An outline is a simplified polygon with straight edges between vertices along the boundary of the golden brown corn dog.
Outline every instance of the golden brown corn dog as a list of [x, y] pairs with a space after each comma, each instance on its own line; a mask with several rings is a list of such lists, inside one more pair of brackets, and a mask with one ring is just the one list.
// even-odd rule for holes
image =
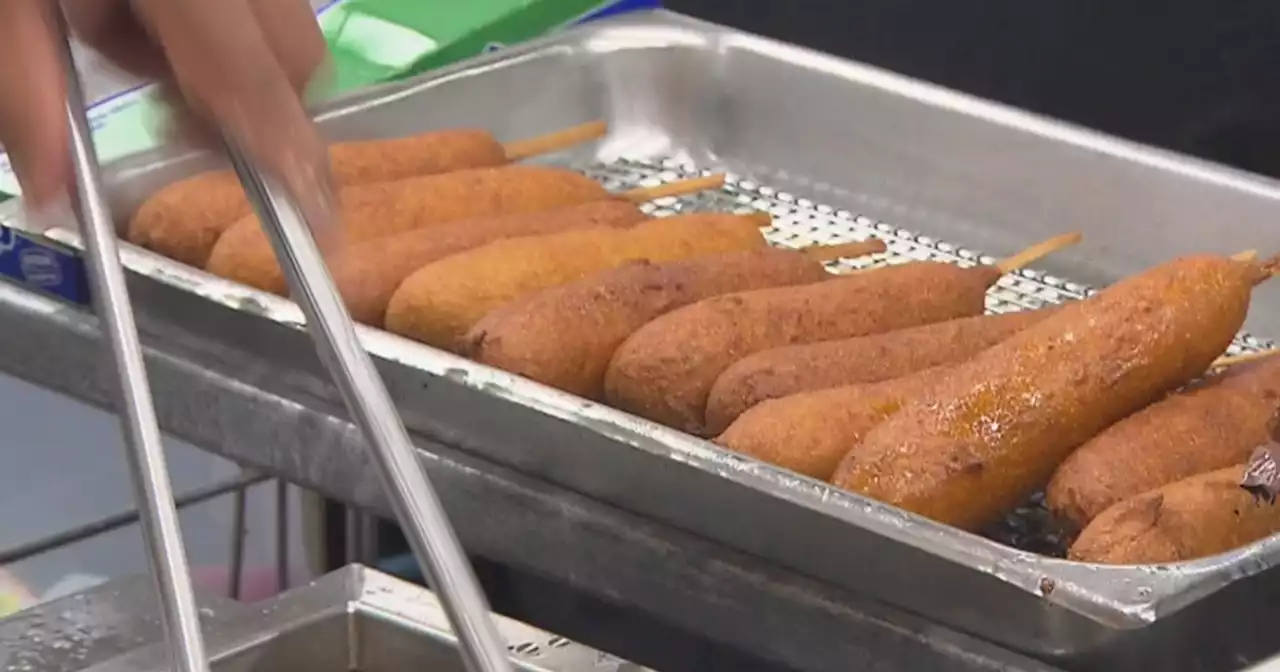
[[[638, 204], [659, 197], [716, 188], [723, 184], [723, 174], [613, 194], [588, 178], [572, 171], [536, 166], [513, 165], [501, 168], [471, 170], [346, 189], [341, 195], [341, 218], [344, 242], [347, 246], [396, 234], [458, 222], [498, 216], [528, 214], [604, 200], [620, 200]], [[205, 270], [264, 290], [285, 293], [285, 281], [269, 242], [255, 218], [250, 217], [227, 230], [215, 246]]]
[[669, 217], [645, 222], [630, 229], [594, 229], [503, 240], [426, 265], [401, 283], [388, 305], [385, 324], [388, 330], [443, 349], [458, 350], [467, 331], [489, 311], [537, 291], [569, 283], [638, 259], [665, 261], [721, 252], [757, 248], [767, 245], [758, 228], [769, 225], [768, 214], [736, 215], [710, 213]]
[[1240, 464], [1190, 477], [1121, 501], [1106, 509], [1088, 524], [1069, 550], [1068, 557], [1076, 561], [1109, 564], [1141, 564], [1168, 563], [1198, 559], [1242, 547], [1280, 532], [1280, 505], [1258, 497], [1238, 485], [1246, 466]]
[[965, 530], [975, 530], [998, 519], [1044, 483], [1071, 451], [1116, 421], [1202, 373], [1225, 350], [1245, 319], [1252, 287], [1270, 274], [1254, 262], [1240, 262], [1212, 254], [1181, 258], [1125, 280], [1091, 298], [1065, 307], [1057, 315], [1038, 323], [956, 367], [939, 385], [872, 430], [857, 449], [864, 455], [836, 484]]
[[943, 365], [921, 370], [893, 379], [804, 392], [765, 401], [747, 410], [716, 439], [715, 443], [730, 449], [817, 479], [830, 480], [848, 453], [876, 426], [898, 411], [904, 403], [923, 394], [953, 367]]
[[1245, 462], [1254, 448], [1268, 440], [1272, 424], [1280, 412], [1280, 361], [1272, 358], [1236, 375], [1228, 375], [1192, 391], [1174, 394], [1114, 424], [1073, 452], [1054, 474], [1046, 490], [1046, 502], [1052, 512], [1072, 530], [1080, 530], [1104, 510], [1118, 502], [1188, 477]]
[[606, 401], [617, 408], [696, 435], [708, 435], [705, 414], [707, 398], [715, 379], [733, 363], [749, 355], [775, 347], [862, 336], [983, 313], [985, 292], [1005, 271], [1078, 240], [1074, 234], [1044, 242], [998, 265], [966, 268], [943, 263], [919, 262], [870, 270], [814, 284], [736, 293], [701, 301], [665, 315], [637, 330], [617, 351], [606, 374], [605, 389]]
[[[503, 215], [524, 214], [606, 199], [612, 197], [602, 186], [585, 176], [571, 171], [540, 166], [512, 165], [499, 168], [482, 168], [347, 188], [339, 192], [339, 216], [346, 245], [446, 223]], [[211, 273], [255, 287], [282, 292], [285, 284], [269, 241], [255, 216], [251, 215], [237, 222], [225, 231], [214, 246], [205, 268]]]
[[[336, 143], [330, 146], [330, 159], [335, 183], [341, 187], [383, 182], [466, 169], [496, 166], [538, 154], [553, 151], [603, 136], [606, 129], [602, 121], [588, 124], [505, 146], [501, 145], [486, 131], [474, 129], [453, 129], [426, 133], [404, 138]], [[129, 241], [184, 263], [203, 268], [221, 233], [239, 220], [253, 213], [234, 172], [223, 170], [203, 173], [167, 186], [148, 199], [131, 218], [126, 236]]]
[[[357, 243], [337, 251], [329, 261], [331, 275], [353, 318], [358, 322], [381, 327], [391, 296], [403, 281], [416, 270], [432, 262], [502, 239], [600, 227], [626, 228], [648, 219], [636, 205], [622, 200], [605, 200], [540, 212], [461, 221]], [[283, 294], [286, 287], [265, 288]]]
[[1052, 314], [1056, 308], [1005, 314], [968, 317], [875, 335], [770, 349], [749, 356], [733, 364], [718, 377], [709, 394], [706, 408], [707, 430], [713, 433], [720, 433], [745, 411], [763, 401], [815, 390], [893, 379], [930, 367], [961, 361]]
[[861, 243], [812, 248], [802, 251], [768, 248], [739, 252], [730, 252], [666, 263], [637, 262], [566, 285], [542, 291], [494, 310], [474, 325], [463, 340], [462, 354], [475, 360], [589, 399], [602, 399], [604, 375], [613, 353], [630, 334], [659, 315], [711, 296], [752, 289], [810, 283], [831, 277], [821, 261], [884, 251], [884, 243], [874, 240]]

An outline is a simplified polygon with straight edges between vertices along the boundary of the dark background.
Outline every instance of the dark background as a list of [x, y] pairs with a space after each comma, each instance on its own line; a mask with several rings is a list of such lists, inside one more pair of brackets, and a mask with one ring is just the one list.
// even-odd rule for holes
[[752, 32], [818, 49], [1139, 141], [1161, 146], [1280, 177], [1280, 0], [666, 0], [670, 9]]

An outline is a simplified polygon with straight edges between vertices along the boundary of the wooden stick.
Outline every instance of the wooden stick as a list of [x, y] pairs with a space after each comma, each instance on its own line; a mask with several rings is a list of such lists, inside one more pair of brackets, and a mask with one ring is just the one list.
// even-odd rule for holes
[[1064, 248], [1077, 244], [1082, 240], [1082, 233], [1074, 232], [1054, 237], [1032, 246], [1016, 254], [1001, 261], [996, 264], [1002, 273], [1009, 273], [1020, 269]]
[[1246, 250], [1230, 256], [1232, 260], [1243, 262], [1250, 262], [1255, 260], [1258, 254], [1257, 250]]
[[799, 251], [812, 259], [822, 262], [834, 261], [843, 258], [854, 258], [884, 252], [887, 248], [884, 242], [878, 239], [870, 239], [868, 240], [830, 245], [816, 245], [805, 248]]
[[1210, 370], [1217, 370], [1234, 366], [1267, 358], [1280, 353], [1280, 349], [1271, 349], [1263, 351], [1247, 353], [1238, 355], [1233, 355], [1220, 357], [1211, 364]]
[[607, 134], [608, 128], [604, 121], [594, 121], [542, 135], [509, 143], [503, 145], [505, 155], [509, 161], [514, 162], [540, 155], [549, 154], [600, 138]]
[[1269, 257], [1258, 265], [1265, 275], [1267, 279], [1274, 277], [1278, 274], [1280, 274], [1280, 255]]
[[641, 203], [665, 197], [685, 195], [707, 190], [719, 189], [724, 186], [726, 178], [725, 174], [715, 174], [709, 176], [689, 179], [655, 186], [638, 188], [617, 194], [620, 198], [636, 203]]

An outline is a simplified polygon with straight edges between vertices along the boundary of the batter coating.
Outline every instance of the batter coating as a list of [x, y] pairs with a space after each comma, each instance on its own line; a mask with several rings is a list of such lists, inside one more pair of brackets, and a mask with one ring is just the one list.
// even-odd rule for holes
[[963, 529], [976, 530], [1000, 518], [1046, 482], [1071, 451], [1117, 421], [1200, 374], [1225, 350], [1245, 319], [1252, 287], [1269, 275], [1258, 265], [1209, 254], [1175, 260], [1123, 281], [1090, 298], [1064, 307], [1057, 315], [1032, 326], [960, 365], [937, 387], [874, 429], [859, 448], [864, 455], [837, 485]]
[[1086, 527], [1069, 550], [1068, 557], [1076, 561], [1109, 564], [1142, 564], [1169, 563], [1199, 559], [1242, 547], [1280, 532], [1280, 506], [1257, 497], [1239, 486], [1245, 467], [1240, 464], [1188, 478], [1124, 500], [1103, 511]]
[[573, 282], [639, 259], [666, 261], [722, 252], [760, 248], [767, 245], [758, 228], [768, 224], [768, 215], [735, 215], [712, 213], [669, 217], [646, 222], [629, 229], [594, 229], [503, 240], [432, 263], [416, 271], [396, 290], [387, 308], [386, 329], [442, 349], [461, 350], [465, 333], [490, 311], [538, 291]]
[[612, 406], [690, 433], [708, 436], [705, 414], [707, 398], [717, 377], [736, 361], [769, 348], [874, 334], [983, 313], [985, 292], [1002, 274], [995, 266], [964, 268], [945, 263], [918, 262], [868, 271], [813, 284], [736, 293], [701, 301], [663, 316], [639, 329], [617, 350], [605, 378], [606, 399]]
[[746, 411], [715, 440], [718, 445], [823, 481], [839, 477], [839, 469], [853, 463], [846, 456], [875, 427], [900, 410], [903, 404], [924, 393], [946, 376], [951, 367], [938, 366], [888, 380], [810, 391], [765, 401]]
[[[253, 213], [234, 172], [222, 170], [202, 173], [164, 187], [144, 202], [130, 220], [126, 236], [129, 241], [189, 265], [203, 267], [220, 235], [239, 220]], [[339, 143], [330, 146], [331, 167], [335, 184], [342, 186], [369, 184], [464, 169], [503, 165], [508, 161], [504, 149], [487, 131], [475, 129], [450, 129], [394, 139]]]
[[996, 315], [968, 317], [875, 335], [770, 349], [749, 356], [735, 363], [719, 376], [709, 394], [706, 412], [708, 431], [721, 432], [748, 409], [764, 401], [815, 390], [892, 379], [931, 367], [961, 361], [1054, 313], [1056, 308]]
[[1280, 410], [1280, 361], [1273, 358], [1254, 364], [1249, 370], [1223, 377], [1193, 391], [1176, 393], [1116, 423], [1076, 450], [1056, 471], [1046, 490], [1046, 504], [1070, 529], [1079, 530], [1107, 508], [1123, 500], [1194, 475], [1245, 462], [1256, 447], [1270, 439], [1270, 428]]
[[[512, 165], [499, 168], [482, 168], [348, 188], [339, 192], [340, 216], [346, 245], [453, 222], [506, 215], [525, 214], [608, 199], [612, 197], [602, 186], [585, 176], [571, 171], [538, 166]], [[255, 216], [248, 216], [230, 227], [216, 243], [205, 268], [211, 273], [261, 289], [283, 294], [286, 290], [286, 284], [269, 241]]]
[[[537, 293], [494, 310], [478, 322], [465, 337], [463, 354], [473, 359], [586, 398], [602, 400], [605, 373], [612, 356], [625, 339], [649, 321], [672, 310], [712, 296], [753, 289], [811, 283], [831, 278], [821, 262], [802, 252], [769, 248], [740, 252], [731, 252], [660, 264], [637, 262], [576, 282]], [[877, 242], [866, 245], [867, 253], [884, 248]]]
[[415, 271], [430, 263], [501, 239], [599, 227], [629, 227], [647, 219], [637, 206], [624, 201], [607, 200], [540, 212], [455, 222], [358, 243], [341, 250], [329, 260], [329, 270], [354, 320], [381, 328], [389, 301], [400, 284]]

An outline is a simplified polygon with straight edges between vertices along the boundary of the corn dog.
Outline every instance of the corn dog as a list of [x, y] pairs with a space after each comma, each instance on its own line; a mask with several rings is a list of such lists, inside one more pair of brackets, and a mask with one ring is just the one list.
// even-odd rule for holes
[[1253, 450], [1268, 439], [1272, 424], [1280, 411], [1280, 360], [1272, 358], [1236, 375], [1221, 376], [1201, 388], [1172, 395], [1114, 424], [1072, 453], [1054, 474], [1046, 490], [1046, 502], [1052, 512], [1074, 530], [1082, 529], [1090, 520], [1115, 503], [1188, 477], [1244, 462]]
[[[624, 228], [648, 219], [636, 205], [622, 200], [605, 200], [540, 212], [460, 221], [361, 242], [339, 250], [329, 261], [331, 275], [353, 318], [359, 322], [379, 327], [383, 326], [386, 308], [394, 292], [406, 278], [421, 267], [454, 254], [476, 248], [501, 239], [600, 227]], [[263, 288], [283, 294], [285, 286]]]
[[1236, 465], [1193, 476], [1123, 500], [1107, 508], [1088, 524], [1068, 551], [1068, 557], [1076, 561], [1109, 564], [1137, 564], [1168, 563], [1198, 559], [1238, 548], [1280, 532], [1280, 505], [1256, 496], [1240, 486], [1244, 464]]
[[1115, 422], [1203, 372], [1225, 350], [1245, 319], [1252, 287], [1270, 275], [1268, 270], [1252, 262], [1241, 262], [1213, 255], [1181, 258], [1125, 280], [1091, 298], [1065, 307], [1056, 315], [1030, 327], [958, 366], [936, 387], [872, 430], [856, 449], [865, 457], [842, 475], [837, 485], [966, 530], [976, 530], [998, 519], [1045, 483], [1071, 451]]
[[965, 268], [943, 263], [919, 262], [861, 272], [814, 284], [736, 293], [701, 301], [664, 315], [636, 331], [616, 352], [605, 377], [606, 400], [615, 407], [696, 435], [708, 435], [705, 413], [708, 395], [716, 378], [733, 363], [749, 355], [774, 347], [869, 335], [983, 313], [985, 292], [1007, 269], [1078, 239], [1069, 235], [1048, 241], [999, 265]]
[[[721, 175], [612, 194], [584, 176], [568, 171], [541, 167], [516, 165], [503, 168], [465, 171], [348, 189], [340, 195], [344, 242], [348, 245], [401, 233], [474, 219], [534, 213], [603, 200], [616, 200], [638, 203], [663, 196], [719, 187], [725, 178]], [[206, 271], [264, 290], [285, 293], [285, 281], [269, 242], [255, 218], [247, 218], [226, 231], [211, 254]]]
[[[458, 170], [497, 166], [538, 154], [554, 151], [604, 136], [606, 128], [603, 122], [595, 122], [502, 147], [487, 131], [473, 129], [455, 129], [425, 133], [405, 138], [337, 143], [330, 146], [330, 159], [335, 183], [340, 187], [393, 181], [421, 175], [437, 174]], [[204, 266], [214, 245], [224, 230], [253, 212], [233, 171], [222, 170], [203, 173], [167, 186], [150, 197], [131, 218], [126, 236], [129, 241], [184, 263], [199, 267]]]
[[629, 229], [593, 229], [503, 240], [426, 265], [405, 280], [393, 295], [386, 312], [386, 329], [443, 349], [458, 350], [467, 331], [489, 311], [540, 290], [566, 284], [638, 259], [664, 261], [715, 253], [763, 247], [766, 243], [758, 228], [769, 224], [768, 214], [752, 215], [700, 214], [670, 217], [646, 222]]
[[563, 286], [549, 289], [501, 307], [480, 319], [463, 340], [463, 354], [475, 360], [590, 399], [602, 399], [604, 375], [613, 354], [626, 337], [659, 315], [711, 296], [752, 289], [810, 283], [831, 277], [821, 262], [843, 256], [858, 256], [884, 250], [884, 243], [874, 240], [861, 243], [812, 248], [801, 252], [771, 248], [726, 253], [661, 264], [638, 262]]
[[[469, 219], [535, 212], [610, 198], [610, 194], [590, 178], [571, 171], [537, 166], [514, 165], [505, 167], [467, 170], [347, 188], [339, 193], [339, 221], [342, 226], [344, 241], [347, 245], [412, 230]], [[205, 268], [214, 274], [264, 289], [284, 287], [283, 275], [277, 265], [271, 245], [255, 216], [251, 215], [238, 221], [225, 231], [214, 246]]]
[[709, 394], [706, 409], [708, 431], [715, 433], [722, 431], [744, 412], [762, 401], [814, 390], [892, 379], [926, 368], [963, 360], [1052, 314], [1056, 308], [996, 315], [968, 317], [875, 335], [770, 349], [749, 356], [733, 364], [718, 377]]
[[876, 426], [898, 411], [904, 403], [923, 394], [953, 367], [943, 365], [921, 370], [893, 379], [804, 392], [765, 401], [747, 410], [713, 441], [719, 445], [766, 462], [821, 480], [830, 480], [842, 465], [842, 458]]

